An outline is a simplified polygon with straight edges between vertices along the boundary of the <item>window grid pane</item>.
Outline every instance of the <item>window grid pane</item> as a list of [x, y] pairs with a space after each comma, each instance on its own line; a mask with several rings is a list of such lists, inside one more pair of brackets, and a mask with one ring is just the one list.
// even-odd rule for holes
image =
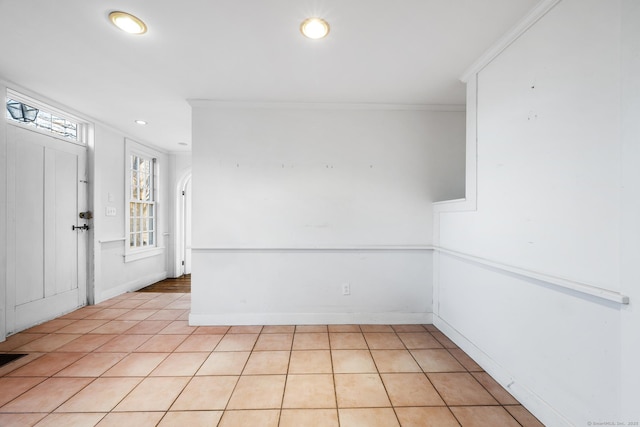
[[131, 248], [143, 248], [155, 245], [155, 215], [153, 187], [154, 173], [154, 161], [132, 154], [130, 158], [130, 204], [129, 213], [130, 217], [129, 226], [129, 233], [130, 237], [129, 242]]

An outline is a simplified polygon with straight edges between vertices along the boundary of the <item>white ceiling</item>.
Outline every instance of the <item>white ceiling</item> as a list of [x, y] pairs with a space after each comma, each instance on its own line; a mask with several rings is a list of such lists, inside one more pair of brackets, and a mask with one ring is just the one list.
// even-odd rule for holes
[[[464, 104], [464, 86], [458, 79], [462, 72], [533, 7], [538, 0], [186, 0], [118, 0], [98, 1], [76, 0], [0, 0], [0, 77], [61, 103], [120, 130], [137, 139], [173, 151], [189, 150], [191, 145], [190, 108], [186, 99], [208, 99], [236, 101], [258, 101], [429, 104]], [[111, 25], [106, 16], [115, 9], [134, 14], [146, 22], [150, 30], [143, 36], [129, 36]], [[300, 21], [309, 16], [321, 16], [332, 25], [329, 37], [320, 41], [307, 40], [299, 34]], [[144, 127], [134, 124], [136, 118], [150, 123]], [[188, 147], [179, 146], [178, 142], [188, 142]]]

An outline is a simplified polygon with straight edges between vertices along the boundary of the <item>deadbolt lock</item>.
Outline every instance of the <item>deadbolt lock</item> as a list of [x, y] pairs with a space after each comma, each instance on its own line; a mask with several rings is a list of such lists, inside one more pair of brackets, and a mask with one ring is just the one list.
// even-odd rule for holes
[[88, 211], [84, 212], [80, 212], [79, 215], [80, 218], [88, 220], [93, 218], [92, 212], [91, 211]]

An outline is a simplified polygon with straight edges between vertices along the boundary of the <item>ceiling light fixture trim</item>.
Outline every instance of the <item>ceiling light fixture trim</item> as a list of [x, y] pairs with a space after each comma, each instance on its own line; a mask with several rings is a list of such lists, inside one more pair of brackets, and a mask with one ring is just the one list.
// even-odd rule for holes
[[146, 125], [147, 123], [146, 121], [142, 120], [135, 120], [135, 123], [139, 125]]
[[147, 32], [147, 27], [145, 23], [140, 19], [133, 15], [125, 12], [119, 11], [114, 11], [109, 14], [109, 18], [112, 23], [121, 30], [131, 34], [139, 35], [143, 34]]
[[323, 19], [315, 17], [305, 19], [301, 24], [300, 30], [303, 35], [308, 38], [313, 39], [321, 39], [325, 37], [329, 34], [330, 28], [328, 22]]

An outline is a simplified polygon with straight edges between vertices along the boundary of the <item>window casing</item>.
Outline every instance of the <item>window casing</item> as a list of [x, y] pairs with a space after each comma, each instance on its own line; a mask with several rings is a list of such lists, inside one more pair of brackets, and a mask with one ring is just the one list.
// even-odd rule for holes
[[132, 152], [129, 156], [129, 222], [127, 244], [130, 251], [148, 248], [153, 248], [157, 246], [156, 195], [156, 159], [148, 156]]

